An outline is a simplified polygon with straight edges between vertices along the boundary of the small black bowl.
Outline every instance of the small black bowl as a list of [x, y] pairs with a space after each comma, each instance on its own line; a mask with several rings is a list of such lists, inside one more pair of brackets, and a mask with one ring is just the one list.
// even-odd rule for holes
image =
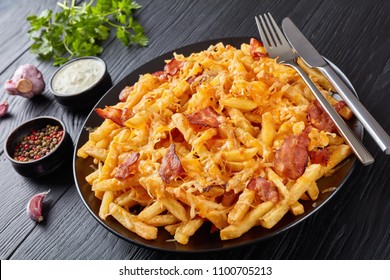
[[[10, 161], [14, 169], [21, 175], [27, 177], [40, 177], [51, 173], [59, 168], [69, 158], [68, 154], [72, 154], [73, 148], [72, 140], [67, 131], [63, 122], [56, 118], [48, 116], [42, 116], [30, 120], [22, 124], [13, 130], [9, 135], [6, 140], [4, 149], [6, 156]], [[46, 125], [59, 126], [63, 131], [63, 136], [56, 147], [48, 154], [38, 159], [25, 162], [16, 160], [13, 158], [16, 146], [22, 141], [23, 137], [29, 135], [34, 131], [44, 128]]]
[[[112, 80], [107, 68], [106, 63], [101, 58], [90, 56], [83, 57], [74, 59], [61, 66], [52, 76], [49, 83], [49, 88], [58, 103], [63, 106], [77, 111], [81, 109], [88, 109], [93, 107], [97, 102], [112, 86]], [[64, 91], [58, 90], [54, 84], [56, 79], [64, 79], [68, 78], [81, 80], [85, 77], [90, 75], [90, 69], [83, 71], [79, 63], [88, 62], [92, 62], [103, 69], [97, 79], [88, 86], [81, 89], [72, 89], [65, 93]], [[64, 84], [71, 85], [73, 81], [69, 81]], [[75, 66], [74, 71], [70, 69]], [[66, 77], [61, 77], [62, 74]], [[82, 71], [79, 73], [76, 71]]]

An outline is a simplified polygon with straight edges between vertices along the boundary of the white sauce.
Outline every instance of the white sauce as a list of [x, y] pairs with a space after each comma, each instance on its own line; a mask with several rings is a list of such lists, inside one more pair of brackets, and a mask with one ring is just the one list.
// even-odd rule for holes
[[51, 85], [53, 89], [57, 94], [66, 95], [70, 95], [79, 93], [84, 91], [88, 89], [98, 82], [105, 73], [105, 66], [103, 62], [99, 60], [93, 59], [80, 59], [66, 65], [56, 73], [52, 80], [52, 84]]

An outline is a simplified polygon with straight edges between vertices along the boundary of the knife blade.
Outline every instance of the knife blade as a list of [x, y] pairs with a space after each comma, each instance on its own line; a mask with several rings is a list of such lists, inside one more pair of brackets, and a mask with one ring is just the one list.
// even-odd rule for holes
[[311, 67], [316, 68], [321, 71], [334, 87], [338, 93], [346, 103], [357, 118], [373, 138], [385, 154], [390, 155], [390, 137], [387, 133], [360, 102], [352, 91], [318, 52], [302, 33], [288, 17], [283, 19], [282, 24], [283, 31], [287, 39], [291, 46], [302, 60]]

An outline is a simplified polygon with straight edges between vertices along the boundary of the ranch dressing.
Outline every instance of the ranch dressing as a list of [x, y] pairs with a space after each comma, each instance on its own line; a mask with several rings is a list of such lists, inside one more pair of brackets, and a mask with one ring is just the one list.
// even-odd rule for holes
[[54, 91], [58, 94], [65, 95], [70, 95], [79, 93], [84, 91], [88, 89], [98, 82], [101, 79], [105, 72], [105, 66], [103, 62], [99, 60], [95, 59], [90, 59], [79, 59], [72, 62], [66, 65], [57, 72], [52, 81], [52, 87]]

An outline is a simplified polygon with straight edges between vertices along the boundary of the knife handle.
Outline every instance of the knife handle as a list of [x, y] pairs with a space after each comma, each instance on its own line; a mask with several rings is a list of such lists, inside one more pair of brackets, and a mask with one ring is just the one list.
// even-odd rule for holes
[[390, 155], [390, 137], [374, 118], [360, 102], [355, 95], [345, 83], [341, 79], [335, 71], [328, 65], [318, 68], [328, 79], [335, 88], [337, 92], [343, 99], [360, 122], [373, 138], [385, 154]]
[[295, 61], [284, 61], [283, 63], [290, 66], [294, 68], [302, 78], [306, 84], [311, 90], [322, 107], [326, 111], [337, 127], [339, 132], [350, 146], [355, 154], [363, 165], [368, 165], [374, 162], [374, 159], [370, 153], [366, 149], [350, 128], [324, 96], [318, 89], [308, 76], [302, 69]]

